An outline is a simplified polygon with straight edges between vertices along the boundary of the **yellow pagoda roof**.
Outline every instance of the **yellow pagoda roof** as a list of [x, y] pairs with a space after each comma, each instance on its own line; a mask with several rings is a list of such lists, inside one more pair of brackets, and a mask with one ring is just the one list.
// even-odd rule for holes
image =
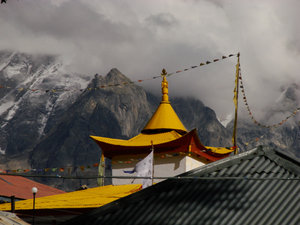
[[[130, 184], [128, 185], [111, 185], [93, 188], [61, 194], [43, 197], [37, 198], [36, 197], [35, 206], [36, 209], [60, 209], [83, 208], [94, 208], [102, 206], [118, 199], [126, 196], [141, 190], [142, 184]], [[27, 200], [19, 201], [15, 202], [15, 210], [32, 210], [32, 198]], [[11, 211], [11, 203], [6, 203], [4, 204], [0, 204], [0, 211]]]
[[154, 114], [142, 131], [143, 132], [144, 132], [148, 130], [176, 130], [184, 133], [188, 132], [178, 117], [176, 113], [169, 102], [167, 103], [162, 101]]
[[162, 76], [163, 78], [161, 86], [162, 86], [162, 100], [156, 111], [153, 115], [152, 117], [142, 131], [142, 134], [144, 131], [144, 133], [150, 130], [174, 130], [178, 131], [182, 133], [187, 133], [187, 129], [184, 126], [169, 102], [168, 91], [168, 83], [166, 79], [166, 74], [167, 74], [165, 70], [162, 71]]
[[166, 143], [179, 138], [183, 136], [175, 131], [170, 131], [168, 132], [152, 134], [146, 134], [142, 133], [128, 140], [116, 139], [103, 137], [95, 136], [90, 136], [93, 140], [106, 143], [113, 145], [120, 146], [151, 146], [151, 142], [155, 145]]
[[[204, 146], [199, 139], [196, 129], [195, 129], [185, 134], [180, 134], [175, 130], [160, 133], [148, 134], [142, 133], [136, 136], [131, 139], [127, 140], [116, 139], [103, 137], [94, 136], [90, 136], [101, 148], [103, 153], [105, 157], [111, 158], [115, 156], [126, 155], [130, 155], [143, 154], [149, 150], [152, 146], [156, 149], [154, 154], [159, 154], [170, 151], [171, 148], [173, 151], [186, 152], [191, 150], [188, 150], [188, 145], [191, 144], [191, 140], [193, 139], [195, 144], [192, 144], [192, 153], [196, 147], [195, 153], [204, 157], [212, 161], [219, 159], [231, 153], [233, 150], [232, 148], [216, 147], [212, 147]], [[201, 153], [198, 151], [200, 149]]]
[[[157, 145], [170, 142], [170, 141], [175, 140], [183, 136], [174, 131], [169, 132], [154, 134], [140, 134], [128, 140], [116, 139], [103, 137], [95, 136], [90, 136], [91, 138], [97, 142], [101, 142], [106, 143], [112, 145], [128, 147], [140, 146], [142, 147], [151, 146], [152, 141], [153, 145]], [[219, 154], [228, 154], [232, 152], [234, 150], [231, 148], [221, 147], [217, 147], [205, 146], [206, 149], [211, 150], [211, 152]]]

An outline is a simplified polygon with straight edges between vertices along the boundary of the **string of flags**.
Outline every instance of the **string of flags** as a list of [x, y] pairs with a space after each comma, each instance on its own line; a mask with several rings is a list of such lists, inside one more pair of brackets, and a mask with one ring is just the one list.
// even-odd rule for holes
[[243, 143], [247, 146], [251, 146], [252, 144], [257, 143], [261, 140], [265, 138], [266, 135], [265, 134], [258, 137], [256, 137], [249, 142], [248, 142]]
[[[59, 88], [55, 89], [49, 89], [29, 88], [23, 87], [15, 88], [13, 87], [0, 85], [0, 90], [1, 88], [8, 89], [15, 89], [19, 91], [20, 92], [25, 90], [35, 92], [55, 93], [57, 92], [78, 91], [82, 92], [86, 90], [90, 91], [95, 90], [99, 90], [105, 88], [121, 86], [125, 86], [143, 82], [146, 81], [153, 80], [161, 77], [161, 75], [157, 75], [159, 76], [154, 76], [149, 78], [132, 81], [117, 83], [113, 84], [101, 85], [99, 87], [82, 89]], [[230, 54], [227, 56], [223, 56], [220, 58], [216, 58], [212, 60], [208, 60], [204, 62], [202, 62], [198, 65], [196, 65], [180, 70], [174, 71], [176, 72], [169, 73], [165, 76], [171, 76], [191, 70], [200, 67], [226, 59], [238, 55], [236, 54]]]
[[[93, 163], [95, 164], [84, 166], [70, 166], [64, 167], [46, 168], [34, 169], [10, 169], [8, 170], [0, 169], [0, 174], [3, 173], [7, 174], [11, 173], [15, 174], [16, 173], [20, 174], [27, 173], [54, 173], [52, 172], [59, 173], [66, 173], [71, 174], [72, 171], [79, 169], [82, 171], [87, 171], [85, 170], [93, 168], [97, 168], [99, 167], [99, 163]], [[192, 152], [187, 153], [185, 152], [179, 152], [177, 153], [164, 153], [158, 154], [158, 157], [162, 159], [174, 157], [183, 156], [191, 156]], [[130, 158], [132, 159], [124, 160], [112, 160], [111, 163], [114, 164], [135, 164], [143, 159], [141, 158]]]
[[27, 173], [32, 172], [36, 173], [49, 172], [68, 172], [69, 174], [73, 171], [79, 169], [82, 171], [84, 171], [87, 169], [93, 168], [98, 168], [99, 164], [100, 163], [95, 163], [91, 165], [81, 166], [75, 166], [59, 167], [49, 168], [45, 168], [35, 169], [37, 168], [29, 169], [10, 169], [8, 170], [0, 169], [0, 173]]
[[[169, 158], [173, 157], [182, 156], [190, 155], [190, 153], [180, 152], [176, 153], [163, 153], [159, 154], [159, 158], [163, 159], [165, 158]], [[114, 160], [110, 163], [115, 164], [130, 164], [138, 162], [143, 159], [135, 158], [136, 159], [132, 158], [131, 159], [123, 161], [121, 160]]]
[[246, 95], [241, 73], [241, 69], [239, 69], [239, 75], [240, 85], [241, 91], [243, 95], [243, 100], [246, 107], [249, 115], [254, 124], [255, 124], [258, 126], [266, 128], [276, 128], [284, 124], [289, 119], [292, 117], [293, 117], [300, 111], [300, 107], [296, 108], [293, 112], [284, 119], [278, 123], [277, 123], [270, 125], [266, 125], [259, 122], [255, 119], [248, 103]]

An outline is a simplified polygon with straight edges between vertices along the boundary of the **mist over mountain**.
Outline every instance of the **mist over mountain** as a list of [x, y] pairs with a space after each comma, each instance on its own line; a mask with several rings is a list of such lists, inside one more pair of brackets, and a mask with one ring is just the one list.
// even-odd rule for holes
[[[297, 108], [299, 108], [300, 102], [300, 88], [297, 84], [293, 83], [282, 88], [281, 93], [273, 107], [264, 109], [266, 112], [264, 116], [259, 118], [259, 123], [268, 126], [272, 126], [269, 128], [264, 128], [266, 127], [256, 125], [249, 117], [244, 115], [241, 119], [238, 120], [238, 126], [237, 130], [239, 147], [243, 150], [251, 149], [257, 146], [262, 145], [273, 147], [282, 150], [293, 157], [300, 158], [300, 113], [297, 113]], [[229, 130], [233, 130], [233, 122], [230, 122], [226, 128]], [[243, 108], [243, 105], [239, 106]]]
[[[0, 51], [0, 58], [0, 134], [0, 169], [36, 169], [37, 174], [45, 174], [44, 168], [72, 168], [68, 171], [49, 173], [56, 175], [97, 175], [97, 168], [88, 168], [82, 171], [79, 166], [90, 165], [99, 161], [101, 152], [100, 148], [90, 139], [89, 135], [128, 139], [138, 134], [146, 124], [161, 101], [161, 92], [156, 96], [146, 91], [141, 87], [134, 84], [108, 86], [112, 84], [130, 83], [129, 79], [116, 68], [110, 70], [106, 76], [95, 75], [91, 80], [88, 75], [68, 73], [57, 56], [45, 55], [33, 55]], [[219, 121], [214, 110], [206, 106], [199, 100], [191, 98], [172, 98], [170, 93], [170, 102], [187, 129], [198, 128], [199, 137], [204, 145], [231, 147], [232, 124], [230, 124], [225, 128]], [[246, 121], [239, 121], [238, 128], [238, 141], [242, 151], [249, 149], [259, 144], [263, 144], [286, 150], [295, 155], [299, 156], [299, 140], [297, 136], [299, 126], [295, 117], [293, 123], [287, 123], [279, 129], [267, 131]], [[96, 186], [96, 180], [82, 180], [40, 179], [39, 181], [67, 190], [73, 190], [84, 183], [92, 186]], [[282, 90], [279, 100], [292, 106], [299, 100], [295, 97], [299, 89], [296, 84]], [[273, 116], [285, 109], [274, 109]], [[256, 140], [253, 144], [250, 140]], [[156, 84], [160, 86], [160, 81]], [[257, 140], [261, 136], [265, 137]]]

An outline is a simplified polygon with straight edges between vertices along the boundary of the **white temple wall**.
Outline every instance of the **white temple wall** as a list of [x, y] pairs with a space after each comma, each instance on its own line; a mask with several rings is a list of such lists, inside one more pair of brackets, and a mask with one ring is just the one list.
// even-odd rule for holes
[[205, 165], [203, 162], [196, 160], [188, 156], [186, 157], [185, 158], [185, 162], [186, 172], [199, 167]]
[[[166, 158], [154, 157], [154, 177], [172, 177], [188, 171], [203, 165], [205, 164], [188, 156], [182, 156], [173, 156], [169, 158], [165, 157]], [[136, 173], [130, 174], [122, 172], [125, 171], [132, 171], [137, 163], [124, 164], [122, 163], [116, 163], [112, 165], [112, 176], [136, 176]], [[130, 178], [126, 179], [112, 178], [112, 185], [133, 184], [141, 184], [143, 179], [134, 179]], [[154, 179], [153, 183], [158, 183], [164, 179]], [[118, 157], [112, 160], [114, 161], [118, 161]]]

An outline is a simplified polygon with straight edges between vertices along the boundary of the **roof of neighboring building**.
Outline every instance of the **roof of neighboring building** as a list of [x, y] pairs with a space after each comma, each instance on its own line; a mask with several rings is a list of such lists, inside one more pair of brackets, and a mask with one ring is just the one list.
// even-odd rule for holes
[[[115, 186], [111, 185], [93, 188], [66, 193], [44, 197], [36, 198], [35, 205], [36, 210], [43, 209], [60, 209], [83, 208], [95, 208], [99, 207], [116, 200], [120, 198], [141, 190], [142, 184], [130, 184], [128, 185], [117, 185]], [[28, 200], [19, 201], [15, 202], [15, 210], [32, 210], [32, 199]], [[11, 209], [11, 205], [9, 202], [5, 204], [0, 204], [0, 210], [7, 211]]]
[[38, 197], [48, 196], [53, 195], [64, 193], [66, 193], [64, 191], [45, 185], [26, 178], [20, 176], [6, 175], [0, 175], [0, 196], [8, 196], [6, 197], [15, 196], [16, 198], [25, 199], [29, 199], [33, 198], [32, 189], [33, 187], [37, 187], [38, 191], [36, 195]]
[[285, 224], [294, 225], [299, 224], [300, 216], [299, 212], [300, 174], [300, 165], [299, 161], [292, 159], [280, 152], [271, 149], [259, 147], [259, 148], [226, 158], [198, 168], [178, 176], [181, 179], [169, 179], [114, 202], [77, 217], [64, 223], [66, 225], [87, 224], [91, 225], [100, 224], [136, 224], [140, 225], [163, 224], [189, 224], [248, 225], [257, 224], [278, 225]]

